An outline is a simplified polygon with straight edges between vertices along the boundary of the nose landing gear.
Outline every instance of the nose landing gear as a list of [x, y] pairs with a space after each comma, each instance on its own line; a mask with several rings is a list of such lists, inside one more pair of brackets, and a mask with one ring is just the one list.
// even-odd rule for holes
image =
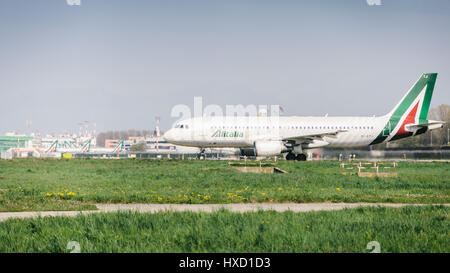
[[197, 159], [205, 159], [205, 148], [201, 148], [200, 151], [201, 152], [197, 155]]

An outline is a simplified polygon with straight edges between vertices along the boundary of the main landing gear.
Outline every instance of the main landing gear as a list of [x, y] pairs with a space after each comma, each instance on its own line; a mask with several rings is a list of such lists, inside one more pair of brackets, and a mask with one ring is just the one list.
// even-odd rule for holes
[[205, 159], [205, 148], [201, 148], [200, 151], [201, 152], [197, 155], [197, 159]]
[[293, 160], [302, 161], [306, 161], [306, 155], [305, 155], [302, 153], [296, 155], [293, 153], [289, 152], [286, 156], [286, 160]]

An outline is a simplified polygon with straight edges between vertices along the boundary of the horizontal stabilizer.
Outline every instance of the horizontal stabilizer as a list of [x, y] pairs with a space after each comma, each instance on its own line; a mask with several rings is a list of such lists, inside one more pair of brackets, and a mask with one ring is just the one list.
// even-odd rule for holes
[[429, 129], [427, 130], [432, 130], [441, 128], [444, 126], [445, 122], [441, 121], [437, 121], [429, 120], [429, 122], [428, 123], [412, 124], [408, 124], [404, 127], [410, 132], [418, 130], [425, 128]]

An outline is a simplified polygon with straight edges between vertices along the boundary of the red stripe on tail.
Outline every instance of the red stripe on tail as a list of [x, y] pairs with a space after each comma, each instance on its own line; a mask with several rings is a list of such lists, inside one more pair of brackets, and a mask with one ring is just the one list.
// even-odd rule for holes
[[415, 118], [419, 103], [418, 101], [417, 103], [407, 116], [397, 132], [395, 136], [396, 137], [407, 135], [408, 135], [412, 132], [410, 132], [405, 129], [405, 125], [410, 124], [415, 122]]

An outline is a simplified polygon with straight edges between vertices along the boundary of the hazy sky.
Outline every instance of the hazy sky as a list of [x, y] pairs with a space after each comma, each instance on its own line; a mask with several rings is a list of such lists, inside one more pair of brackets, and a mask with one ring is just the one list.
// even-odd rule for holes
[[423, 72], [439, 72], [431, 106], [450, 103], [450, 0], [382, 0], [382, 6], [368, 6], [365, 0], [294, 1], [282, 0], [204, 0], [154, 1], [132, 0], [82, 0], [81, 6], [68, 6], [65, 0], [0, 0], [0, 134], [13, 130], [24, 132], [27, 119], [32, 121], [31, 129], [43, 132], [78, 132], [78, 122], [86, 120], [97, 123], [97, 131], [128, 129], [153, 129], [155, 116], [160, 116], [163, 129], [169, 127], [175, 119], [170, 117], [171, 109], [176, 104], [193, 105], [193, 96], [203, 96], [204, 104], [281, 104], [287, 115], [383, 115], [392, 108]]

